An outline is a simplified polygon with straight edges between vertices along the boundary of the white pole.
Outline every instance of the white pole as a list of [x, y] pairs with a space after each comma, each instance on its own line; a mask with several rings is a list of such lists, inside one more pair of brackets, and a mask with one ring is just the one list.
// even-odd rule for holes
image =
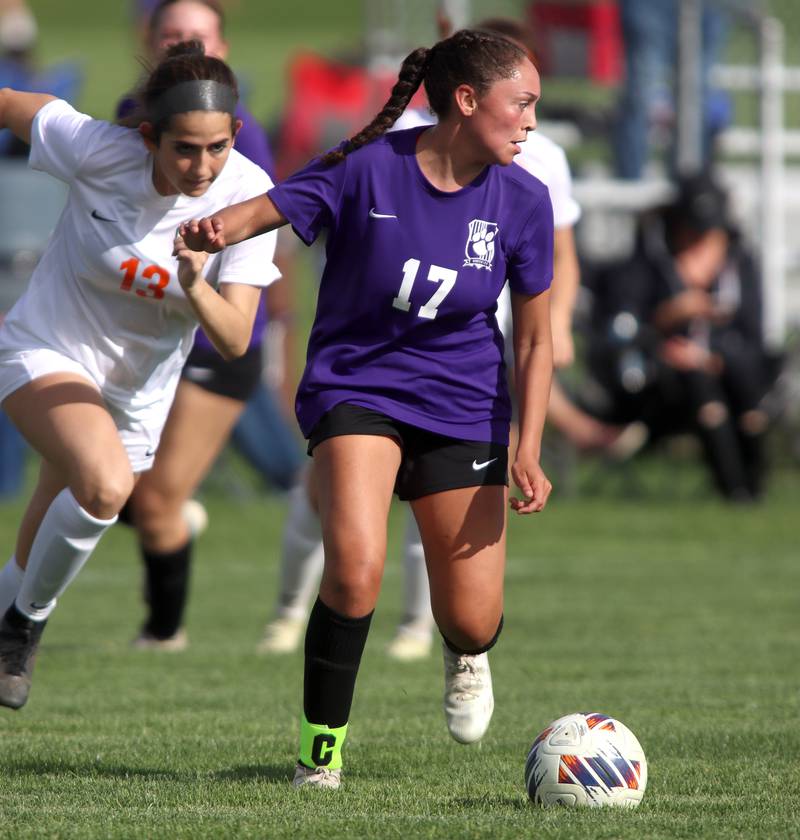
[[[703, 132], [705, 103], [703, 99], [702, 76], [702, 12], [699, 0], [680, 0], [678, 14], [678, 56], [677, 79], [678, 122], [676, 129], [676, 163], [679, 174], [692, 174], [700, 169], [703, 161]], [[647, 3], [651, 0], [639, 0]]]
[[782, 23], [777, 18], [764, 18], [760, 27], [761, 91], [761, 262], [763, 297], [763, 325], [765, 341], [770, 349], [778, 349], [784, 344], [786, 333], [786, 266], [784, 182], [785, 178], [783, 136], [784, 126], [783, 79], [784, 31]]

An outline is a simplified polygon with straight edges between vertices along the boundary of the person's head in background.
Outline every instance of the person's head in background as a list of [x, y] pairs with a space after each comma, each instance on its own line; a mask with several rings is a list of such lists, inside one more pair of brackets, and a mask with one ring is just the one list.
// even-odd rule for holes
[[15, 0], [0, 0], [0, 60], [4, 59], [23, 65], [29, 64], [32, 60], [34, 48], [37, 42], [38, 30], [36, 19], [26, 3]]
[[224, 35], [224, 12], [220, 3], [215, 0], [162, 0], [153, 8], [145, 34], [146, 44], [149, 52], [155, 59], [160, 59], [165, 55], [168, 48], [176, 43], [194, 40], [199, 41], [204, 45], [206, 55], [225, 60], [230, 49]]
[[730, 218], [727, 192], [707, 171], [679, 178], [675, 200], [663, 210], [664, 228], [667, 246], [674, 258], [680, 273], [687, 286], [705, 289], [715, 280], [726, 261], [733, 228]]

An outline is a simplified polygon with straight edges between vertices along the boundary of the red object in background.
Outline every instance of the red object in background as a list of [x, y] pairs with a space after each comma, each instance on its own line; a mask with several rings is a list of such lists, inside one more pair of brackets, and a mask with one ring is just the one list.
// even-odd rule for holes
[[[276, 139], [276, 162], [279, 179], [283, 179], [306, 163], [314, 156], [332, 147], [361, 129], [378, 113], [385, 103], [397, 78], [396, 73], [370, 74], [365, 67], [331, 59], [312, 53], [300, 53], [291, 60], [288, 75], [288, 88], [285, 107]], [[408, 106], [413, 107], [424, 103], [424, 95], [419, 91]]]
[[588, 78], [599, 84], [611, 85], [619, 82], [622, 71], [622, 42], [618, 8], [615, 0], [537, 0], [529, 6], [529, 20], [533, 27], [537, 51], [543, 74], [555, 76], [574, 76]]

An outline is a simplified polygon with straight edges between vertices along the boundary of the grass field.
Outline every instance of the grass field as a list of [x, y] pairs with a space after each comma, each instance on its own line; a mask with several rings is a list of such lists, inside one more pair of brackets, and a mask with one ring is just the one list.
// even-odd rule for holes
[[[800, 574], [797, 521], [800, 473], [789, 465], [777, 474], [765, 505], [751, 509], [724, 507], [704, 491], [704, 477], [692, 467], [647, 463], [641, 483], [627, 494], [628, 473], [606, 475], [593, 465], [574, 498], [557, 492], [544, 516], [511, 522], [505, 632], [492, 658], [497, 703], [494, 722], [480, 747], [460, 747], [447, 736], [441, 709], [442, 667], [438, 655], [423, 663], [394, 666], [382, 653], [400, 613], [399, 540], [403, 511], [392, 514], [392, 549], [382, 595], [359, 679], [345, 759], [345, 785], [337, 795], [291, 789], [302, 693], [302, 655], [262, 659], [253, 651], [275, 595], [278, 544], [284, 511], [282, 498], [251, 493], [232, 500], [216, 480], [204, 492], [213, 526], [200, 540], [188, 624], [192, 647], [182, 655], [142, 654], [128, 645], [141, 620], [140, 570], [132, 535], [121, 527], [112, 529], [51, 620], [39, 659], [31, 700], [22, 712], [0, 711], [0, 838], [400, 838], [800, 838]], [[531, 739], [550, 719], [575, 710], [597, 710], [619, 717], [637, 733], [649, 760], [650, 782], [643, 804], [636, 812], [542, 811], [527, 802], [521, 773]], [[251, 83], [253, 111], [263, 117], [273, 113], [282, 99], [282, 73], [287, 57], [299, 46], [338, 51], [357, 43], [362, 3], [354, 0], [333, 4], [310, 0], [298, 11], [272, 0], [239, 0], [229, 18], [234, 64]], [[31, 0], [41, 22], [43, 60], [79, 59], [88, 76], [81, 107], [103, 117], [137, 73], [125, 2]], [[0, 548], [11, 550], [22, 502], [0, 505]]]
[[[115, 527], [58, 608], [47, 630], [30, 702], [23, 711], [0, 713], [0, 837], [400, 837], [783, 838], [800, 836], [800, 732], [797, 513], [800, 481], [796, 472], [779, 474], [767, 504], [754, 510], [724, 507], [702, 494], [699, 474], [679, 475], [680, 494], [653, 495], [651, 486], [637, 502], [612, 492], [603, 498], [554, 499], [544, 516], [511, 522], [505, 634], [492, 656], [497, 706], [493, 724], [480, 747], [462, 747], [449, 739], [441, 710], [441, 665], [438, 655], [421, 664], [394, 665], [382, 654], [400, 610], [400, 573], [396, 557], [402, 512], [392, 515], [393, 552], [359, 680], [345, 759], [346, 784], [338, 795], [291, 789], [301, 698], [302, 656], [262, 659], [253, 650], [274, 595], [282, 501], [275, 496], [234, 503], [213, 492], [206, 494], [213, 527], [201, 539], [188, 626], [192, 643], [185, 655], [143, 654], [128, 647], [141, 618], [140, 574], [130, 533]], [[637, 812], [543, 811], [528, 803], [522, 781], [523, 762], [532, 737], [552, 718], [574, 710], [598, 710], [619, 717], [638, 734], [649, 760], [651, 783]], [[0, 506], [0, 544], [10, 546], [20, 506]]]

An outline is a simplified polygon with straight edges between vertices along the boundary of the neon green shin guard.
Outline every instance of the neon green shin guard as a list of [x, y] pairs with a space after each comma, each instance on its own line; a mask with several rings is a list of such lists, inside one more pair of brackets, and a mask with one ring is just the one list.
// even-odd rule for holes
[[331, 728], [323, 724], [315, 724], [309, 723], [303, 714], [301, 721], [299, 761], [308, 768], [323, 767], [329, 770], [336, 770], [342, 767], [341, 751], [346, 735], [348, 724], [337, 728]]

